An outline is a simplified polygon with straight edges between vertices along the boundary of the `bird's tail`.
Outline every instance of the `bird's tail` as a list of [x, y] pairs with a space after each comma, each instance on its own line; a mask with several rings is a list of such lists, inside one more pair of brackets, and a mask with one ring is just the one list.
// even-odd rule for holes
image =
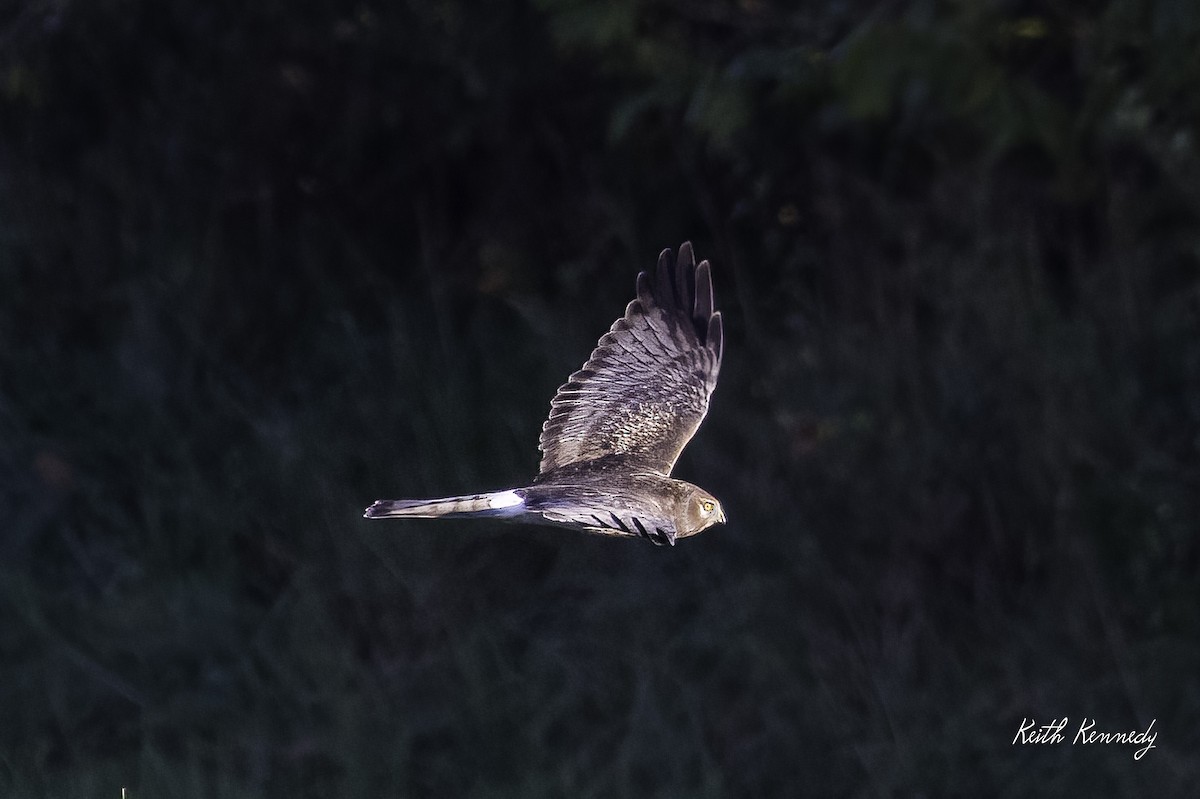
[[436, 499], [379, 500], [365, 510], [364, 518], [389, 518], [398, 517], [421, 518], [462, 517], [468, 516], [500, 518], [517, 516], [525, 513], [524, 489], [509, 490], [482, 494]]

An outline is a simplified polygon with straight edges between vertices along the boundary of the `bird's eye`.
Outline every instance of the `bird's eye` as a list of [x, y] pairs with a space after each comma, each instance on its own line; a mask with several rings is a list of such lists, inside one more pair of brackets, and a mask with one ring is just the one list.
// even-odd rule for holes
[[712, 501], [708, 500], [704, 500], [700, 503], [702, 508], [705, 513], [710, 513], [715, 509], [715, 505]]

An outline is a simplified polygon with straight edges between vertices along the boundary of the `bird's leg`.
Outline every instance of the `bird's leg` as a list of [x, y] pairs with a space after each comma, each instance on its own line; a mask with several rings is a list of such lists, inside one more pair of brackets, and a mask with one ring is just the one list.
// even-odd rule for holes
[[639, 535], [647, 539], [658, 546], [674, 546], [676, 536], [673, 531], [664, 530], [662, 527], [655, 527], [653, 531], [648, 530], [644, 523], [638, 517], [634, 516], [632, 521]]
[[657, 527], [653, 534], [648, 536], [651, 541], [658, 546], [675, 546], [676, 536], [674, 532]]

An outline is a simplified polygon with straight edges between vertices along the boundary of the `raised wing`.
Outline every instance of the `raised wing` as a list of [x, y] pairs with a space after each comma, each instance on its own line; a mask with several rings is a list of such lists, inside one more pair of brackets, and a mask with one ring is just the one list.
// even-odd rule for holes
[[644, 469], [668, 476], [680, 453], [703, 421], [719, 370], [723, 343], [721, 315], [715, 311], [709, 262], [696, 265], [690, 242], [683, 243], [675, 260], [669, 248], [661, 253], [654, 278], [642, 271], [637, 277], [637, 297], [603, 337], [581, 370], [571, 375], [552, 400], [550, 416], [544, 424], [539, 446], [543, 453], [540, 474], [565, 466], [616, 454], [628, 469]]

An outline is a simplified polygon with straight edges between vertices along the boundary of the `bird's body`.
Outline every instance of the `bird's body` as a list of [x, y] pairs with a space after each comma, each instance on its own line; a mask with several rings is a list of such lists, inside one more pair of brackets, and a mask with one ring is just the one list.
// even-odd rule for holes
[[413, 517], [434, 518], [470, 516], [557, 525], [606, 535], [643, 537], [659, 544], [670, 544], [726, 520], [718, 501], [701, 488], [669, 476], [677, 458], [705, 416], [720, 365], [723, 339], [720, 313], [713, 310], [713, 295], [708, 261], [696, 266], [690, 244], [684, 243], [674, 264], [669, 249], [661, 253], [654, 282], [644, 271], [637, 276], [638, 296], [598, 344], [588, 361], [556, 393], [539, 445], [543, 453], [540, 473], [528, 487], [483, 494], [427, 500], [380, 500], [363, 514], [369, 518]]

